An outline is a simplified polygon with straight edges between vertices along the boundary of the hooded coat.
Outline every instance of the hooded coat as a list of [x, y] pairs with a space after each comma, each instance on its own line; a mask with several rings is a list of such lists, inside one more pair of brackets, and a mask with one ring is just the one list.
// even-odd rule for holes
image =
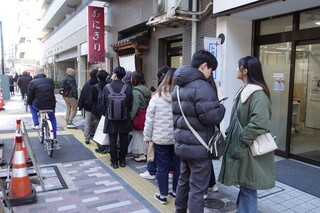
[[222, 160], [222, 164], [218, 181], [225, 185], [238, 185], [253, 189], [269, 189], [275, 187], [275, 176], [274, 153], [271, 152], [261, 156], [257, 156], [253, 157], [250, 150], [250, 144], [254, 141], [256, 137], [265, 133], [270, 130], [271, 116], [271, 104], [269, 99], [260, 86], [251, 84], [247, 84], [241, 92], [236, 95], [230, 119], [230, 124], [226, 131], [226, 149]]
[[151, 97], [151, 93], [150, 90], [144, 85], [140, 84], [138, 85], [133, 87], [132, 92], [133, 99], [132, 108], [130, 114], [131, 120], [133, 120], [137, 112], [140, 108], [145, 109], [143, 108], [147, 108], [149, 101]]
[[[205, 142], [208, 142], [214, 133], [214, 126], [219, 124], [224, 117], [225, 111], [225, 107], [221, 104], [220, 104], [216, 93], [211, 85], [206, 79], [203, 73], [197, 69], [189, 66], [183, 66], [176, 71], [174, 75], [175, 84], [180, 87], [180, 99], [183, 111], [190, 124], [198, 133]], [[208, 159], [207, 149], [199, 142], [187, 125], [180, 109], [177, 98], [177, 88], [175, 87], [172, 98], [173, 100], [173, 119], [174, 129], [175, 151], [176, 153], [181, 159], [196, 160]]]
[[172, 102], [172, 98], [171, 93], [167, 92], [162, 92], [160, 97], [159, 93], [157, 93], [152, 97], [150, 101], [147, 109], [145, 125], [144, 130], [144, 141], [152, 141], [156, 144], [161, 145], [170, 145], [174, 144], [173, 135], [173, 125]]

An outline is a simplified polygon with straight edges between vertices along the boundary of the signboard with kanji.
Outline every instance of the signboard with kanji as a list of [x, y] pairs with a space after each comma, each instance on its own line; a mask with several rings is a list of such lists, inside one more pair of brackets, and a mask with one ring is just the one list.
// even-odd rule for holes
[[98, 7], [88, 6], [88, 62], [105, 62], [105, 52], [104, 33], [104, 8], [102, 7]]

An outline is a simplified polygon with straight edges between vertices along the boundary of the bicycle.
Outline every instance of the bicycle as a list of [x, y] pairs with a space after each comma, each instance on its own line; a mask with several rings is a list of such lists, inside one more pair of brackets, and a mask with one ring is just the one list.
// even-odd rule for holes
[[38, 133], [39, 135], [39, 139], [40, 143], [44, 144], [44, 148], [47, 152], [50, 157], [52, 157], [53, 151], [55, 149], [60, 149], [60, 148], [55, 142], [52, 125], [51, 120], [50, 122], [48, 113], [52, 112], [52, 110], [41, 110], [38, 112], [39, 118], [40, 116], [39, 129]]

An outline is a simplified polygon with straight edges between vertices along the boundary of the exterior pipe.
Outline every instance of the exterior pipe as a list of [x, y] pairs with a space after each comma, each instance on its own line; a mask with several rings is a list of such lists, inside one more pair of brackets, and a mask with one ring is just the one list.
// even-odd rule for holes
[[[191, 58], [192, 56], [196, 51], [196, 45], [197, 37], [196, 39], [197, 33], [197, 21], [192, 21], [192, 25], [191, 40]], [[197, 11], [197, 0], [193, 0], [192, 3], [192, 9], [193, 11]], [[193, 19], [196, 19], [196, 15], [192, 15]]]

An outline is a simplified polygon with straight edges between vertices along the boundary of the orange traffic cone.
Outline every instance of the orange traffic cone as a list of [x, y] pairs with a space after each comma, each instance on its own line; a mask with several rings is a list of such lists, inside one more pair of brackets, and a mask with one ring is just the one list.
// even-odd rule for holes
[[28, 154], [26, 146], [24, 140], [22, 140], [22, 147], [25, 158], [25, 159], [27, 166], [28, 167], [33, 166], [33, 164], [31, 160], [32, 159], [28, 157]]
[[4, 104], [5, 106], [4, 101], [1, 87], [0, 89], [0, 110], [4, 110]]
[[29, 204], [37, 202], [36, 191], [32, 186], [30, 182], [30, 179], [27, 170], [26, 163], [23, 151], [22, 144], [22, 136], [18, 133], [15, 138], [16, 145], [16, 149], [14, 154], [13, 163], [12, 173], [11, 175], [9, 192], [8, 196], [11, 204], [13, 206]]

